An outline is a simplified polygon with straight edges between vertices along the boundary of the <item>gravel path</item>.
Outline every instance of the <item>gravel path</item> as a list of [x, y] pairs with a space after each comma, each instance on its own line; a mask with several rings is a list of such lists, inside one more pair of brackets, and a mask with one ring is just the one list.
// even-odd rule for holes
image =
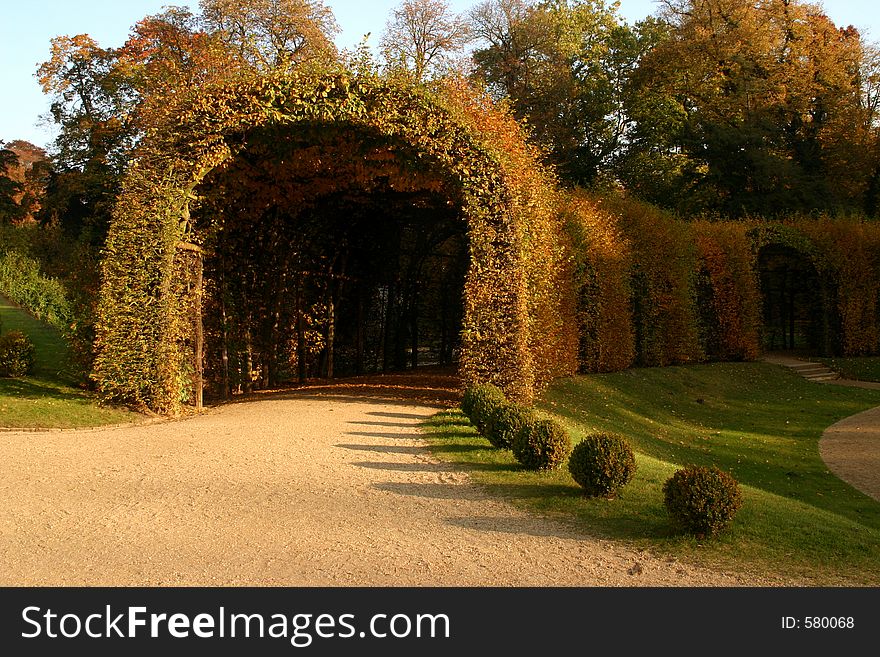
[[821, 457], [833, 473], [853, 486], [876, 500], [880, 501], [880, 406], [842, 420], [825, 431], [819, 445]]
[[185, 421], [92, 431], [0, 434], [0, 585], [166, 585], [397, 586], [572, 585], [704, 586], [769, 585], [781, 583], [746, 575], [724, 574], [659, 559], [593, 538], [563, 524], [532, 516], [488, 496], [464, 474], [432, 459], [418, 436], [417, 423], [437, 410], [423, 405], [311, 391], [229, 405]]

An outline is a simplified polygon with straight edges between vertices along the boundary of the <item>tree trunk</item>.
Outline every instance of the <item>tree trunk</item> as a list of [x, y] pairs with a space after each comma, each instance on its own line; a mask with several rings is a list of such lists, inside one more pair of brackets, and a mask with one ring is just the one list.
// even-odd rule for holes
[[362, 376], [364, 368], [364, 348], [365, 326], [363, 291], [362, 288], [358, 290], [357, 298], [356, 355], [356, 360], [355, 365], [356, 375]]
[[331, 293], [328, 303], [328, 315], [326, 341], [325, 375], [327, 379], [332, 379], [334, 375], [334, 358], [336, 313], [335, 315], [335, 301]]
[[204, 367], [203, 363], [204, 341], [203, 306], [202, 294], [203, 282], [203, 262], [201, 254], [196, 254], [196, 258], [195, 309], [195, 360], [194, 367], [195, 381], [194, 390], [196, 410], [202, 410], [204, 405]]
[[388, 285], [388, 290], [385, 313], [382, 367], [383, 372], [387, 372], [392, 365], [392, 359], [395, 351], [394, 336], [394, 319], [396, 312], [396, 287], [393, 282]]
[[297, 357], [298, 379], [300, 383], [304, 383], [307, 379], [306, 358], [305, 325], [304, 318], [302, 281], [297, 284], [296, 297], [296, 322], [297, 344]]
[[229, 400], [231, 393], [231, 386], [229, 368], [228, 324], [226, 304], [226, 296], [225, 279], [222, 272], [220, 276], [219, 288], [221, 323], [221, 357], [223, 385], [222, 399]]
[[251, 318], [248, 316], [245, 337], [245, 365], [243, 374], [244, 384], [244, 389], [246, 393], [251, 393], [253, 390], [252, 374], [253, 370], [253, 351], [251, 325], [250, 327]]
[[410, 333], [412, 349], [411, 360], [412, 369], [417, 369], [419, 364], [419, 345], [418, 308], [417, 295], [414, 295], [411, 302], [410, 325]]

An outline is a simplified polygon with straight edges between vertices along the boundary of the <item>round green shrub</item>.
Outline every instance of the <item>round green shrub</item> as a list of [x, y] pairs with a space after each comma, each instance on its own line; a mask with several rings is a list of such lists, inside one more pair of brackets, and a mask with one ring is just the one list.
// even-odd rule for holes
[[476, 386], [469, 386], [463, 391], [460, 407], [462, 412], [466, 417], [470, 418], [473, 412], [473, 409], [476, 398]]
[[462, 410], [472, 423], [482, 433], [484, 432], [489, 418], [495, 408], [506, 402], [503, 392], [497, 387], [491, 384], [482, 384], [465, 389], [462, 401]]
[[531, 409], [511, 402], [506, 402], [496, 406], [487, 419], [485, 436], [493, 446], [503, 449], [509, 449], [516, 433], [528, 422], [533, 419], [533, 413]]
[[568, 468], [574, 480], [583, 487], [587, 495], [593, 497], [612, 497], [625, 485], [630, 481], [636, 469], [635, 454], [623, 436], [611, 433], [598, 433], [589, 436], [573, 448], [569, 461]]
[[716, 535], [728, 526], [742, 505], [742, 496], [737, 481], [730, 475], [715, 467], [703, 467], [690, 465], [678, 471], [663, 486], [665, 505], [674, 523], [682, 530], [700, 537]]
[[571, 440], [565, 429], [558, 423], [552, 420], [533, 418], [527, 420], [513, 438], [511, 448], [515, 457], [524, 467], [534, 470], [551, 470], [557, 468], [564, 462], [571, 452]]
[[28, 337], [20, 331], [10, 331], [0, 337], [0, 377], [17, 377], [27, 375], [33, 367], [34, 361], [34, 347]]

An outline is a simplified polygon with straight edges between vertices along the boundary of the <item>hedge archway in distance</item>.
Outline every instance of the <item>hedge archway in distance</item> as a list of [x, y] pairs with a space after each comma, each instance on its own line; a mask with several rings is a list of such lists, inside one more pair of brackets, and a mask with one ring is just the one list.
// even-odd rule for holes
[[539, 154], [526, 143], [519, 124], [461, 81], [431, 88], [334, 67], [327, 67], [204, 89], [196, 102], [179, 108], [169, 104], [139, 144], [116, 204], [102, 263], [102, 281], [97, 316], [93, 377], [104, 397], [169, 415], [178, 412], [193, 392], [189, 389], [192, 326], [181, 303], [183, 282], [175, 267], [178, 243], [200, 243], [189, 214], [199, 186], [209, 173], [238, 155], [248, 131], [271, 127], [298, 128], [318, 125], [347, 126], [381, 136], [389, 145], [404, 144], [406, 154], [459, 186], [470, 259], [464, 287], [461, 370], [465, 382], [496, 382], [512, 397], [527, 402], [550, 379], [575, 372], [577, 343], [566, 253], [558, 212], [558, 193], [554, 176], [539, 164]]
[[[758, 224], [747, 233], [754, 247], [754, 268], [760, 280], [764, 275], [761, 255], [774, 250], [780, 253], [788, 253], [793, 258], [800, 261], [805, 270], [811, 272], [815, 289], [811, 289], [809, 296], [814, 298], [814, 304], [809, 310], [809, 319], [816, 326], [815, 347], [819, 355], [832, 356], [837, 352], [836, 337], [840, 334], [837, 295], [837, 285], [827, 259], [809, 236], [795, 226], [784, 224]], [[762, 299], [762, 314], [766, 320], [768, 307], [772, 300], [766, 298], [766, 291], [760, 281], [758, 284]], [[794, 332], [793, 326], [789, 331]]]

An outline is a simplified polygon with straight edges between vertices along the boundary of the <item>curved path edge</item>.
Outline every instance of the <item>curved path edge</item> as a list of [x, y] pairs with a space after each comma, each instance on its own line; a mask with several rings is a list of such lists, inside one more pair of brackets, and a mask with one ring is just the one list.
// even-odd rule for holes
[[180, 423], [162, 423], [84, 433], [0, 433], [0, 500], [0, 584], [7, 586], [783, 586], [795, 582], [746, 572], [724, 573], [659, 557], [590, 535], [588, 531], [528, 513], [490, 495], [453, 466], [437, 461], [430, 453], [418, 426], [438, 408], [411, 401], [394, 401], [309, 391], [227, 406]]
[[821, 458], [835, 475], [875, 500], [880, 501], [880, 406], [846, 418], [836, 423], [824, 432], [819, 444]]

